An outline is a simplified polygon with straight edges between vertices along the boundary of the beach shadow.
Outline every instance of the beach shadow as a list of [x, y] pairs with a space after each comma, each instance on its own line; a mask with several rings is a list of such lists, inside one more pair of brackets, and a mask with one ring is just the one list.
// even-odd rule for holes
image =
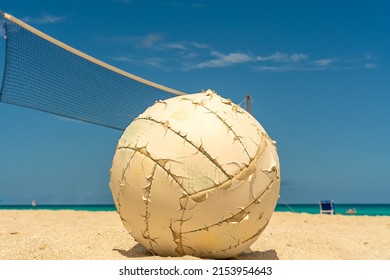
[[263, 251], [262, 252], [258, 251], [254, 251], [247, 253], [243, 253], [239, 255], [236, 259], [241, 260], [279, 260], [279, 258], [276, 251], [272, 249], [271, 250]]
[[[276, 251], [272, 249], [272, 250], [263, 251], [263, 252], [258, 251], [254, 251], [240, 254], [238, 257], [232, 259], [243, 260], [279, 260], [279, 258]], [[129, 258], [137, 258], [150, 257], [154, 256], [153, 254], [140, 244], [138, 243], [129, 250], [113, 249], [113, 251], [116, 251], [122, 255]]]
[[124, 256], [130, 258], [136, 258], [149, 257], [153, 256], [153, 254], [140, 244], [138, 243], [129, 250], [113, 249], [113, 251], [117, 251], [118, 252]]

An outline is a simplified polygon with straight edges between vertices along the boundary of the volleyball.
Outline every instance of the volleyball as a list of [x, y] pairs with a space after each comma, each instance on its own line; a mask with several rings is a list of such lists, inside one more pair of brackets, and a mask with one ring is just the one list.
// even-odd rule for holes
[[190, 255], [205, 258], [214, 258], [223, 259], [237, 256], [250, 247], [258, 238], [267, 226], [274, 211], [280, 190], [280, 168], [275, 141], [271, 139], [257, 120], [249, 113], [228, 99], [223, 98], [213, 91], [209, 90], [197, 94], [181, 95], [170, 99], [157, 101], [134, 120], [125, 130], [118, 143], [110, 172], [110, 187], [115, 205], [123, 223], [134, 239], [148, 249], [151, 253], [162, 256], [177, 256]]

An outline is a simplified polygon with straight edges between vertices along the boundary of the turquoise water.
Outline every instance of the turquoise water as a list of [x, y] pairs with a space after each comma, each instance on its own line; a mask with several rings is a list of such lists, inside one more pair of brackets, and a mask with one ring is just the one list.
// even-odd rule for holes
[[[115, 206], [113, 205], [38, 205], [34, 207], [30, 205], [0, 205], [0, 210], [12, 209], [15, 210], [65, 210], [88, 211], [116, 211]], [[390, 204], [335, 204], [335, 210], [337, 214], [347, 215], [346, 212], [348, 209], [355, 208], [357, 212], [355, 215], [362, 216], [362, 215], [375, 216], [390, 216]], [[319, 204], [290, 204], [289, 206], [278, 204], [275, 211], [282, 212], [293, 212], [302, 213], [319, 214]]]
[[32, 207], [34, 206], [28, 205], [0, 205], [0, 210], [66, 210], [87, 211], [116, 211], [116, 209], [114, 205], [39, 205]]
[[[356, 208], [356, 216], [361, 216], [365, 215], [370, 216], [390, 216], [390, 204], [335, 204], [334, 206], [336, 214], [348, 215], [346, 213], [349, 209]], [[279, 204], [276, 208], [276, 211], [283, 212], [295, 212], [302, 213], [319, 214], [320, 212], [319, 204], [292, 204], [288, 206]]]

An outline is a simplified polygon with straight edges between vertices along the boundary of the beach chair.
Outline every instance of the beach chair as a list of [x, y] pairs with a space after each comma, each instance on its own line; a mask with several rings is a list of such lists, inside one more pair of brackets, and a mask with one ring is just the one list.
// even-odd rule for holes
[[335, 212], [333, 200], [328, 200], [324, 201], [320, 201], [320, 214], [328, 214], [332, 215], [336, 213]]

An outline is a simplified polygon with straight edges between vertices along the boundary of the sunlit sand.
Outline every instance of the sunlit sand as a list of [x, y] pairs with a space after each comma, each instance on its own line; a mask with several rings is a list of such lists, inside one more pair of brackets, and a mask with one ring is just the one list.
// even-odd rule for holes
[[[125, 229], [117, 213], [113, 212], [96, 212], [65, 210], [52, 211], [48, 210], [0, 210], [0, 259], [39, 260], [88, 260], [101, 259], [105, 260], [122, 259], [168, 259], [152, 255], [135, 241]], [[251, 247], [252, 252], [246, 252], [236, 258], [241, 259], [321, 260], [325, 259], [338, 260], [377, 259], [390, 259], [390, 217], [327, 215], [300, 214], [284, 212], [275, 212], [266, 229], [260, 237]], [[174, 259], [196, 259], [190, 255]]]

